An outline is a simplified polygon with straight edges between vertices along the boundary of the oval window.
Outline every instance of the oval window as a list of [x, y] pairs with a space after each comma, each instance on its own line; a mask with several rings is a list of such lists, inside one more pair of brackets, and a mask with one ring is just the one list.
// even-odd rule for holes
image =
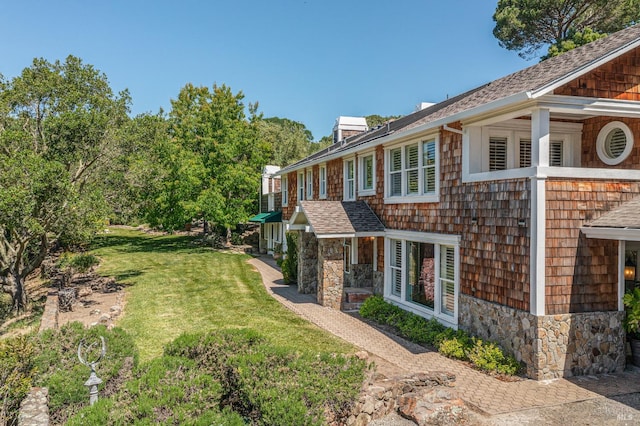
[[597, 140], [597, 152], [600, 159], [607, 165], [617, 165], [626, 159], [629, 155], [633, 147], [633, 134], [627, 125], [619, 121], [615, 121], [609, 123], [603, 127], [599, 133]]

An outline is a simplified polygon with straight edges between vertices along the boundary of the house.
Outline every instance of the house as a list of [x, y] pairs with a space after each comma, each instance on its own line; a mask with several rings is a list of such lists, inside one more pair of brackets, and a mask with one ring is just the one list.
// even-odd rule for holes
[[260, 224], [259, 235], [259, 252], [274, 255], [277, 251], [283, 252], [283, 244], [285, 244], [284, 229], [282, 222], [282, 202], [281, 177], [277, 174], [280, 170], [279, 166], [268, 165], [263, 169], [259, 203], [259, 213], [255, 216], [249, 219], [249, 222]]
[[282, 184], [282, 220], [288, 232], [299, 233], [299, 291], [316, 294], [319, 303], [338, 309], [351, 302], [349, 295], [360, 286], [409, 311], [497, 342], [525, 364], [529, 378], [541, 379], [619, 371], [625, 367], [625, 335], [621, 325], [624, 314], [622, 298], [625, 289], [637, 285], [636, 267], [640, 248], [640, 26], [636, 25], [434, 105], [425, 104], [417, 111], [385, 125], [336, 140], [332, 146], [279, 171]]

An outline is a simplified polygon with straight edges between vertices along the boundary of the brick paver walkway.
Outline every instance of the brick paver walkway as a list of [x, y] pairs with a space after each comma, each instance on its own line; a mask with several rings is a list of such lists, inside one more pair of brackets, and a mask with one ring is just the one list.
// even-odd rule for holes
[[386, 334], [345, 313], [318, 305], [313, 295], [299, 294], [294, 286], [283, 285], [281, 272], [270, 257], [260, 257], [249, 261], [262, 275], [264, 284], [273, 297], [295, 313], [337, 336], [407, 371], [426, 371], [443, 370], [456, 374], [456, 388], [461, 398], [474, 407], [490, 415], [592, 399], [602, 396], [613, 396], [636, 392], [640, 392], [640, 371], [627, 371], [623, 373], [544, 381], [525, 380], [516, 382], [503, 382], [470, 368], [459, 362], [447, 358], [397, 337]]

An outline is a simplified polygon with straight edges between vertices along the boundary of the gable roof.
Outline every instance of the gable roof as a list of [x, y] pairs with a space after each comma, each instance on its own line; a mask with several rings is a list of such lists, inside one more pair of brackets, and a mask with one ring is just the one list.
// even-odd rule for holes
[[528, 100], [551, 92], [556, 88], [633, 49], [640, 46], [640, 23], [600, 39], [506, 76], [457, 96], [390, 122], [383, 126], [346, 139], [341, 143], [335, 144], [283, 169], [281, 173], [291, 171], [308, 164], [313, 164], [335, 158], [364, 144], [384, 138], [387, 142], [410, 131], [426, 130], [472, 116], [484, 108], [496, 108]]
[[594, 220], [585, 226], [591, 227], [608, 228], [640, 229], [640, 196], [624, 203]]
[[[298, 215], [302, 214], [306, 216], [306, 221], [311, 227], [317, 238], [340, 238], [360, 236], [373, 236], [384, 231], [384, 226], [365, 201], [354, 201], [350, 202], [340, 201], [300, 201], [300, 210], [293, 214]], [[292, 216], [291, 223], [295, 223], [300, 222]]]

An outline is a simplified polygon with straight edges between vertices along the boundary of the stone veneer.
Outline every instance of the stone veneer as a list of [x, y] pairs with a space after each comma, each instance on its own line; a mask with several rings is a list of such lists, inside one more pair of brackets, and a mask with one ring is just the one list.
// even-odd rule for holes
[[318, 241], [318, 272], [317, 277], [318, 285], [317, 300], [320, 305], [332, 308], [337, 310], [341, 309], [343, 294], [343, 248], [341, 239], [322, 239]]
[[372, 265], [368, 264], [351, 264], [351, 272], [344, 275], [344, 287], [364, 288], [368, 288], [372, 287]]
[[317, 289], [317, 285], [318, 245], [318, 241], [314, 234], [300, 231], [298, 241], [298, 292], [304, 294], [315, 294]]
[[373, 271], [372, 278], [373, 289], [373, 293], [377, 295], [383, 295], [384, 293], [384, 273], [380, 271]]
[[459, 306], [459, 323], [461, 328], [476, 336], [497, 342], [508, 352], [525, 364], [527, 376], [539, 380], [592, 374], [618, 372], [623, 370], [625, 365], [625, 356], [624, 331], [622, 327], [623, 312], [618, 311], [551, 315], [537, 317], [528, 313], [461, 294]]

